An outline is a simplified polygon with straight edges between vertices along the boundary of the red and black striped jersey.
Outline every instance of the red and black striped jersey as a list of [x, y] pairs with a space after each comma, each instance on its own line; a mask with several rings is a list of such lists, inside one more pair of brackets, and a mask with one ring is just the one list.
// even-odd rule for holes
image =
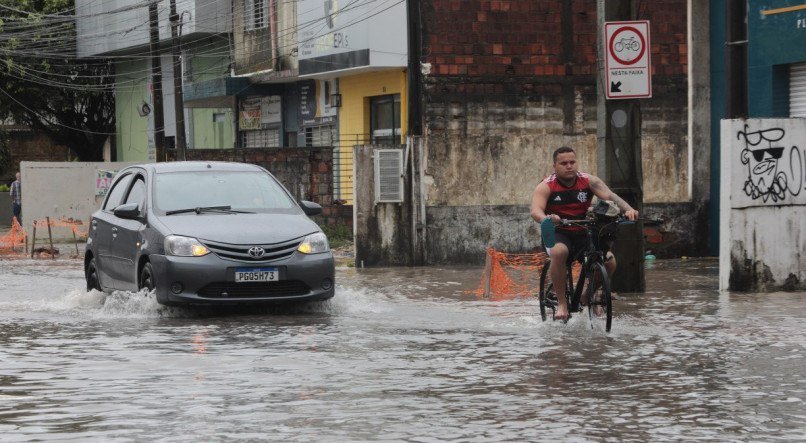
[[[588, 209], [591, 205], [593, 193], [590, 187], [590, 177], [587, 173], [578, 172], [574, 184], [569, 187], [564, 187], [556, 177], [556, 173], [550, 175], [543, 181], [548, 185], [550, 192], [546, 208], [546, 214], [554, 214], [566, 219], [581, 219], [585, 217]], [[558, 227], [558, 229], [575, 231], [583, 229], [577, 226], [563, 227]]]

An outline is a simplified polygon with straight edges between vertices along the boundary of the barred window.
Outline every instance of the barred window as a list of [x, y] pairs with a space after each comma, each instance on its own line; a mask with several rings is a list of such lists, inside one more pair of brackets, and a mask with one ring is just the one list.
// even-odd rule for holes
[[306, 147], [321, 147], [332, 146], [334, 142], [338, 138], [335, 134], [335, 126], [331, 125], [324, 125], [322, 126], [318, 126], [305, 128]]
[[280, 147], [280, 131], [277, 129], [270, 129], [266, 130], [261, 130], [241, 131], [241, 146], [244, 148], [275, 148]]
[[244, 13], [245, 27], [247, 31], [262, 29], [268, 27], [267, 0], [244, 0]]

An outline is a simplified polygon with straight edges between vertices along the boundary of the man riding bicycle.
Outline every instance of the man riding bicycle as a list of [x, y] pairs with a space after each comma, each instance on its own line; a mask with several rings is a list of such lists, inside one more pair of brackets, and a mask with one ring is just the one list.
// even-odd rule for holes
[[[533, 193], [530, 216], [539, 223], [549, 217], [556, 226], [556, 245], [546, 252], [552, 257], [549, 272], [559, 304], [554, 319], [559, 320], [567, 320], [569, 316], [566, 298], [566, 263], [570, 257], [575, 257], [579, 251], [587, 246], [587, 237], [584, 229], [578, 226], [564, 226], [560, 224], [561, 219], [584, 219], [594, 194], [600, 199], [613, 201], [629, 220], [636, 220], [639, 213], [615, 193], [598, 177], [578, 171], [575, 152], [572, 148], [564, 146], [555, 150], [553, 154], [554, 172], [538, 184]], [[616, 260], [612, 253], [608, 251], [605, 261], [607, 272], [611, 277], [616, 268]]]

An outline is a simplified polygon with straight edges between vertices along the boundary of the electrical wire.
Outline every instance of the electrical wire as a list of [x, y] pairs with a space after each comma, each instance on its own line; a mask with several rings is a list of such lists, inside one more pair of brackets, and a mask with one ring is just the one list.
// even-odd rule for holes
[[[112, 10], [87, 14], [63, 15], [70, 11], [77, 11], [76, 7], [56, 14], [40, 14], [0, 5], [1, 9], [25, 15], [29, 19], [4, 17], [0, 30], [0, 53], [7, 58], [14, 57], [31, 60], [80, 60], [74, 53], [77, 48], [75, 18], [92, 18], [132, 11], [150, 5], [150, 0]], [[75, 84], [73, 80], [101, 80], [111, 76], [101, 74], [97, 75], [55, 73], [31, 65], [10, 67], [16, 74], [5, 72], [9, 77], [46, 86], [109, 92], [109, 85]], [[370, 11], [335, 29], [321, 34], [326, 17], [320, 17], [282, 30], [278, 37], [290, 37], [310, 27], [319, 26], [307, 40], [313, 41], [332, 32], [336, 32], [365, 21], [404, 2], [400, 0], [382, 9], [386, 0], [354, 0], [339, 11], [342, 13], [378, 2]], [[232, 48], [232, 36], [229, 31], [202, 35], [198, 39], [181, 42], [185, 46], [192, 46], [196, 42], [209, 40], [206, 46], [220, 52], [202, 52], [203, 48], [193, 48], [193, 57], [237, 57], [240, 53]], [[151, 53], [136, 53], [131, 54], [94, 56], [82, 58], [88, 60], [121, 60], [132, 61], [152, 59]], [[4, 89], [0, 88], [3, 93], [20, 106], [45, 121], [64, 127], [87, 133], [102, 135], [111, 135], [111, 133], [89, 131], [60, 124], [30, 109]], [[80, 34], [84, 37], [107, 37], [127, 34], [152, 22], [148, 20], [133, 25], [121, 31]], [[141, 84], [142, 80], [135, 75], [128, 81], [120, 82], [116, 80], [114, 87], [121, 88], [128, 84]], [[47, 67], [55, 68], [77, 67], [72, 64], [47, 63]], [[275, 48], [280, 49], [297, 48], [300, 42], [293, 42]], [[231, 47], [216, 46], [215, 39], [227, 40]], [[221, 65], [211, 67], [198, 73], [199, 75], [221, 69]], [[151, 69], [147, 68], [132, 73], [137, 74], [150, 74]], [[44, 37], [42, 29], [52, 32], [50, 36]], [[373, 52], [406, 55], [402, 53], [375, 51]], [[52, 78], [69, 79], [71, 82], [56, 80]], [[258, 55], [271, 49], [256, 51]], [[164, 6], [157, 11], [166, 12]], [[67, 42], [57, 45], [53, 44], [59, 42]], [[287, 4], [296, 2], [283, 2]]]

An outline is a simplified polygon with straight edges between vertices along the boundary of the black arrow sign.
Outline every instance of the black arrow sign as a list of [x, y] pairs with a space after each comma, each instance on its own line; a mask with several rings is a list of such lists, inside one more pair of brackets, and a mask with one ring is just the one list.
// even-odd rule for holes
[[611, 84], [610, 91], [612, 93], [621, 92], [620, 88], [622, 84], [622, 82], [612, 82], [611, 80]]

